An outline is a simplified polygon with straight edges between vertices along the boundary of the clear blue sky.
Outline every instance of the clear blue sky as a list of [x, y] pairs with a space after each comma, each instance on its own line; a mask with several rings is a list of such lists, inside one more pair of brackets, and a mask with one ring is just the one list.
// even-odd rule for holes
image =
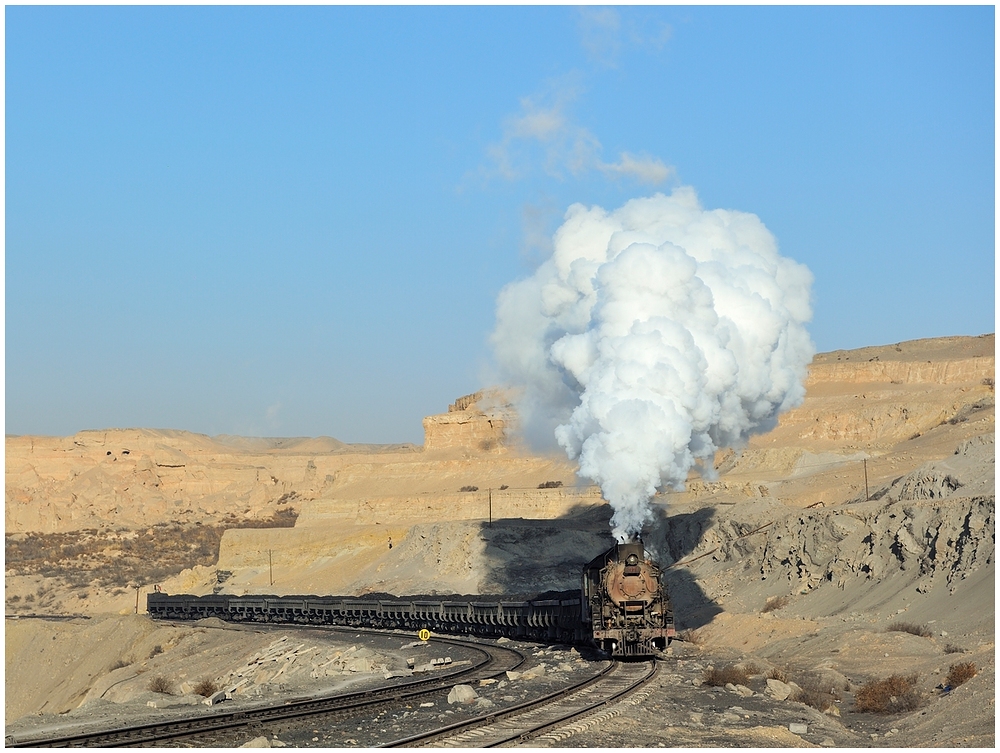
[[[488, 381], [495, 299], [504, 284], [530, 273], [567, 207], [575, 201], [615, 209], [630, 198], [691, 184], [706, 207], [755, 212], [776, 236], [783, 254], [807, 265], [815, 275], [812, 335], [819, 351], [994, 330], [994, 11], [993, 7], [635, 8], [6, 7], [6, 432], [65, 435], [86, 428], [153, 427], [252, 435], [327, 435], [354, 442], [422, 441], [421, 419]], [[669, 178], [653, 185], [627, 163], [672, 169]]]

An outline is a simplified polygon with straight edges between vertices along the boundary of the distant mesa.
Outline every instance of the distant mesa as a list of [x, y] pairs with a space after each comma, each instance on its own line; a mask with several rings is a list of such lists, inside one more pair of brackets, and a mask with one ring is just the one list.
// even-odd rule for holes
[[495, 388], [483, 390], [458, 398], [449, 408], [447, 413], [429, 416], [423, 420], [425, 438], [424, 451], [432, 451], [459, 448], [477, 450], [485, 452], [503, 452], [508, 446], [508, 429], [514, 424], [515, 412], [507, 392]]

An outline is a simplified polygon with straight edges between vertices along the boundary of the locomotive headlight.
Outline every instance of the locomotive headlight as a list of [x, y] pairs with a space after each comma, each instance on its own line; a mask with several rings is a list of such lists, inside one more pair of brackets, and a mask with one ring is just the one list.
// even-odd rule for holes
[[626, 560], [626, 565], [633, 566], [637, 565], [639, 560], [637, 555], [633, 553], [628, 556]]

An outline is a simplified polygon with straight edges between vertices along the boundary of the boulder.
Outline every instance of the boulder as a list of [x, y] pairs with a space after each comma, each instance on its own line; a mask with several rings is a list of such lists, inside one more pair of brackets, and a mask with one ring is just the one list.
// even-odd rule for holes
[[534, 667], [521, 673], [521, 679], [526, 680], [535, 679], [544, 676], [546, 672], [546, 663], [540, 663]]
[[460, 684], [453, 687], [448, 696], [447, 700], [449, 704], [461, 703], [465, 704], [475, 702], [479, 697], [475, 690], [469, 685]]
[[769, 694], [777, 700], [786, 700], [790, 695], [792, 691], [791, 686], [778, 680], [769, 678], [767, 681], [767, 690]]
[[227, 699], [227, 693], [225, 690], [221, 690], [205, 698], [202, 702], [206, 705], [215, 705], [224, 701]]
[[244, 748], [267, 748], [271, 747], [268, 739], [264, 736], [258, 736], [239, 747]]

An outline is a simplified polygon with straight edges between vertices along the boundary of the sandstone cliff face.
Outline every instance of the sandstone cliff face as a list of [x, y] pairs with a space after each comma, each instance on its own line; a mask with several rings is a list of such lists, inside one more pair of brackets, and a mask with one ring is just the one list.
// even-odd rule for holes
[[[477, 486], [479, 496], [505, 486], [513, 490], [500, 497], [526, 516], [556, 516], [567, 506], [593, 499], [594, 488], [581, 489], [571, 503], [563, 500], [569, 494], [529, 494], [533, 502], [515, 502], [519, 493], [556, 480], [568, 488], [575, 484], [573, 467], [562, 457], [533, 457], [511, 445], [513, 413], [502, 392], [484, 391], [457, 399], [447, 413], [426, 417], [424, 450], [407, 446], [349, 446], [329, 438], [265, 439], [204, 436], [181, 431], [133, 429], [82, 432], [72, 437], [6, 437], [5, 522], [8, 533], [31, 531], [55, 532], [107, 527], [136, 527], [177, 520], [217, 521], [227, 516], [267, 518], [281, 501], [302, 511], [304, 524], [314, 515], [361, 523], [389, 515], [412, 516], [418, 508], [453, 518], [481, 513], [489, 504], [458, 490]], [[732, 476], [748, 472], [789, 474], [801, 467], [803, 457], [833, 452], [836, 458], [878, 456], [899, 442], [913, 440], [941, 425], [992, 426], [994, 357], [993, 335], [976, 338], [946, 338], [818, 355], [811, 367], [805, 404], [781, 417], [778, 428], [752, 442], [720, 468], [735, 485], [750, 483]]]
[[518, 489], [482, 489], [472, 492], [367, 497], [356, 499], [332, 498], [311, 501], [305, 504], [296, 524], [297, 528], [321, 527], [336, 523], [347, 523], [355, 525], [396, 524], [414, 524], [430, 520], [444, 521], [455, 520], [483, 520], [511, 518], [553, 519], [566, 516], [583, 507], [604, 505], [600, 490], [594, 487], [551, 489], [524, 488]]
[[993, 410], [995, 364], [993, 335], [972, 338], [948, 338], [900, 343], [896, 345], [817, 355], [809, 370], [806, 399], [802, 406], [782, 416], [777, 430], [751, 442], [751, 446], [797, 444], [807, 449], [814, 447], [885, 448], [923, 433], [945, 422], [964, 422], [974, 413]]
[[503, 453], [506, 448], [513, 419], [513, 409], [502, 392], [497, 390], [485, 390], [458, 398], [454, 404], [450, 405], [447, 413], [426, 417], [423, 421], [425, 437], [424, 449], [430, 451], [456, 449], [474, 451]]
[[[285, 441], [286, 446], [270, 446], [263, 440], [248, 447], [183, 431], [131, 429], [81, 432], [71, 437], [6, 437], [6, 532], [53, 532], [112, 527], [136, 528], [175, 520], [211, 522], [232, 515], [257, 519], [270, 517], [281, 503], [318, 496], [340, 468], [358, 458], [335, 440]], [[412, 455], [414, 450], [400, 446], [378, 451], [365, 445], [361, 454], [388, 461]]]

